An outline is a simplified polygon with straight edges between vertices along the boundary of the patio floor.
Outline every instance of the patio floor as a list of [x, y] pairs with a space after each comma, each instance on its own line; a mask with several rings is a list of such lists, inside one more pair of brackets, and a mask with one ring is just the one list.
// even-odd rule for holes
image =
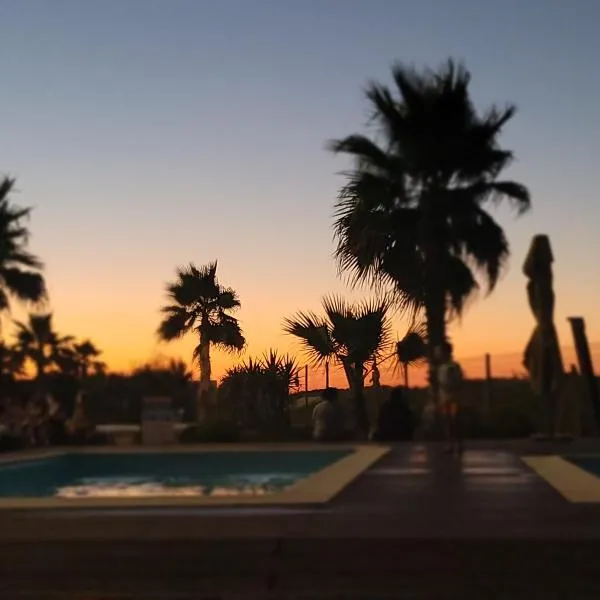
[[[461, 460], [443, 454], [441, 446], [417, 444], [398, 445], [324, 508], [308, 510], [189, 510], [106, 513], [87, 511], [85, 515], [74, 511], [32, 514], [0, 512], [0, 598], [17, 598], [17, 589], [37, 598], [82, 598], [82, 592], [96, 593], [98, 598], [251, 598], [255, 597], [336, 598], [535, 598], [600, 598], [600, 504], [571, 504], [519, 460], [524, 454], [600, 454], [600, 440], [584, 440], [571, 443], [517, 442], [485, 442], [469, 444]], [[39, 594], [57, 588], [57, 596]]]

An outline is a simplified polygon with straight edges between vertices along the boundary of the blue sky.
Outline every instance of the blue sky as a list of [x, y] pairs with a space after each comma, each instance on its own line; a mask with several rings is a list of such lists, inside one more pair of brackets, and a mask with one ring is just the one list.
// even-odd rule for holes
[[498, 212], [514, 248], [511, 268], [495, 295], [472, 308], [456, 334], [457, 352], [520, 351], [532, 327], [520, 267], [532, 234], [548, 232], [555, 247], [559, 332], [568, 345], [567, 314], [584, 313], [591, 338], [600, 339], [600, 316], [594, 315], [599, 292], [597, 260], [600, 253], [597, 158], [600, 154], [600, 78], [598, 74], [600, 3], [593, 0], [508, 0], [502, 3], [470, 0], [278, 0], [101, 0], [1, 0], [0, 73], [2, 78], [0, 170], [18, 177], [19, 202], [35, 205], [32, 247], [46, 260], [57, 324], [67, 333], [93, 336], [115, 364], [144, 359], [157, 350], [153, 335], [164, 284], [178, 263], [219, 259], [222, 280], [240, 290], [243, 303], [242, 318], [252, 349], [289, 343], [280, 333], [281, 318], [298, 309], [317, 308], [322, 293], [345, 290], [332, 261], [331, 215], [344, 161], [324, 151], [326, 140], [362, 129], [367, 115], [361, 90], [370, 79], [387, 80], [394, 60], [435, 67], [449, 56], [463, 59], [473, 75], [472, 91], [477, 104], [515, 102], [520, 110], [501, 140], [518, 158], [508, 174], [531, 187], [534, 210], [517, 222], [505, 209]]

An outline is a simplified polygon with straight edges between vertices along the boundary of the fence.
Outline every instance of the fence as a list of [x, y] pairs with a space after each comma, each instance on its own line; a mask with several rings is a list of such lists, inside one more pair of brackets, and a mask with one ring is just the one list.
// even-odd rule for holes
[[[466, 378], [492, 380], [496, 378], [503, 379], [522, 379], [526, 377], [526, 373], [522, 363], [523, 354], [518, 352], [511, 353], [483, 354], [478, 356], [462, 357], [457, 357], [464, 371]], [[334, 364], [318, 366], [306, 365], [300, 368], [298, 375], [299, 391], [313, 391], [325, 389], [328, 379], [331, 387], [347, 388], [348, 384], [345, 375], [341, 366]], [[404, 385], [404, 373], [393, 356], [378, 365], [381, 378], [381, 385]], [[408, 372], [409, 387], [422, 387], [427, 385], [427, 364], [420, 364], [409, 367]], [[575, 348], [571, 347], [562, 347], [562, 352], [565, 369], [569, 372], [571, 364], [577, 364]], [[594, 366], [600, 364], [600, 344], [590, 344]], [[367, 386], [371, 384], [371, 376], [368, 372], [365, 382]]]

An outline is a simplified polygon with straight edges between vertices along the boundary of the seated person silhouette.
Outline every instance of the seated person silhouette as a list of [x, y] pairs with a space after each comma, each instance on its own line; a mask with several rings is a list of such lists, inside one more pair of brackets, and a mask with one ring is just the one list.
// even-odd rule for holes
[[377, 425], [373, 438], [375, 441], [407, 441], [412, 439], [414, 430], [414, 424], [411, 410], [404, 395], [402, 388], [398, 387], [392, 390], [387, 400], [382, 403], [379, 411]]
[[326, 388], [322, 394], [321, 399], [315, 407], [312, 415], [313, 437], [314, 441], [333, 441], [340, 438], [342, 431], [342, 415], [338, 400], [338, 393], [336, 388]]

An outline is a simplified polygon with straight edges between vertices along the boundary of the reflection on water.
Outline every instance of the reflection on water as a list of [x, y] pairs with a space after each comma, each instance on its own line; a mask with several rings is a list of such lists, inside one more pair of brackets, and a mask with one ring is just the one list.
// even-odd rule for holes
[[253, 475], [233, 476], [221, 478], [217, 481], [204, 483], [175, 479], [163, 481], [151, 480], [146, 478], [124, 477], [85, 478], [56, 489], [55, 496], [63, 498], [120, 498], [143, 497], [209, 497], [262, 496], [279, 492], [296, 482], [297, 477], [279, 474], [275, 476], [267, 475]]

